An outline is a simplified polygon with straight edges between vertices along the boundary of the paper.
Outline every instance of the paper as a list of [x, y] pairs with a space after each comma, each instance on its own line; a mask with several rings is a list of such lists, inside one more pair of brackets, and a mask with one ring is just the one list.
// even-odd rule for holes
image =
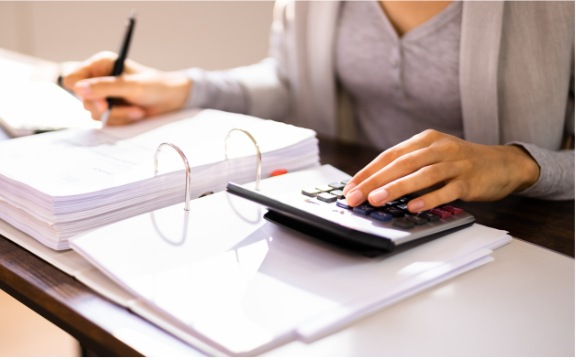
[[[33, 134], [37, 130], [52, 130], [73, 128], [80, 129], [95, 129], [101, 127], [101, 123], [93, 120], [89, 112], [84, 109], [82, 104], [79, 100], [57, 85], [49, 82], [22, 81], [22, 78], [17, 81], [1, 81], [0, 86], [0, 124], [13, 136], [21, 136]], [[6, 60], [0, 59], [0, 67], [2, 66], [1, 62]], [[21, 65], [24, 69], [27, 65]]]
[[223, 190], [229, 181], [244, 183], [254, 180], [256, 172], [256, 150], [251, 140], [241, 133], [235, 132], [228, 141], [228, 158], [225, 153], [224, 141], [231, 128], [247, 129], [257, 140], [262, 156], [262, 177], [266, 178], [273, 171], [279, 168], [295, 171], [319, 165], [318, 146], [314, 131], [267, 120], [212, 110], [205, 110], [188, 119], [178, 119], [172, 114], [150, 121], [159, 127], [147, 128], [148, 124], [121, 129], [89, 130], [67, 130], [5, 141], [0, 144], [0, 217], [21, 230], [32, 235], [44, 244], [56, 249], [68, 249], [68, 238], [119, 220], [181, 202], [184, 196], [185, 175], [183, 161], [172, 148], [163, 149], [159, 158], [159, 173], [155, 175], [153, 161], [157, 148], [161, 143], [168, 142], [180, 147], [187, 156], [192, 171], [191, 186], [193, 199], [206, 192]]
[[[336, 248], [288, 229], [279, 227], [262, 219], [265, 209], [254, 203], [226, 193], [220, 193], [191, 202], [185, 241], [181, 241], [185, 220], [178, 205], [154, 212], [155, 224], [149, 214], [138, 216], [75, 238], [72, 246], [102, 271], [164, 317], [161, 322], [169, 321], [187, 329], [188, 335], [206, 337], [215, 346], [233, 355], [254, 355], [272, 347], [296, 339], [311, 341], [337, 326], [350, 322], [400, 298], [421, 291], [435, 283], [490, 261], [490, 250], [511, 240], [506, 232], [477, 225], [410, 249], [400, 249], [395, 254], [374, 258], [368, 258]], [[298, 188], [341, 180], [350, 176], [327, 166], [262, 181], [262, 191], [266, 193], [286, 192]]]

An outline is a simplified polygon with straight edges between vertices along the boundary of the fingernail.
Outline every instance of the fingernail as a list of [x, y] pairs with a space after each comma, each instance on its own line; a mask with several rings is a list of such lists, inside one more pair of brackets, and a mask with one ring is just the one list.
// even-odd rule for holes
[[80, 82], [76, 83], [75, 87], [75, 91], [78, 95], [83, 96], [89, 96], [91, 93], [91, 89], [89, 83], [80, 81], [82, 82]]
[[349, 183], [344, 187], [343, 191], [345, 194], [352, 189], [354, 189], [357, 185], [354, 183]]
[[142, 111], [140, 110], [133, 109], [128, 112], [128, 117], [133, 120], [137, 120], [142, 118], [144, 115]]
[[351, 205], [354, 206], [360, 204], [363, 198], [363, 195], [361, 191], [357, 190], [356, 190], [352, 192], [346, 197], [347, 202]]
[[410, 202], [409, 207], [410, 212], [416, 212], [424, 207], [425, 204], [423, 200], [417, 200]]
[[379, 204], [384, 202], [388, 196], [388, 191], [384, 189], [381, 188], [371, 192], [369, 196], [372, 203], [375, 204]]

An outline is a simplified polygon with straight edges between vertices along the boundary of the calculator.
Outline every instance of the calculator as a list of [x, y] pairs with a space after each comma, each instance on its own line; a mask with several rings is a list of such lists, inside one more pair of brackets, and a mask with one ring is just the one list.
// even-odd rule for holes
[[228, 183], [227, 192], [263, 205], [269, 210], [264, 216], [267, 220], [330, 243], [371, 256], [375, 256], [392, 251], [401, 246], [421, 241], [430, 240], [459, 230], [472, 225], [475, 220], [473, 216], [462, 209], [446, 204], [425, 212], [411, 213], [407, 210], [407, 203], [420, 195], [409, 194], [388, 203], [381, 207], [374, 207], [367, 202], [355, 207], [349, 206], [343, 193], [343, 189], [349, 180], [344, 180], [327, 184], [322, 184], [303, 189], [276, 195], [267, 195], [234, 183]]

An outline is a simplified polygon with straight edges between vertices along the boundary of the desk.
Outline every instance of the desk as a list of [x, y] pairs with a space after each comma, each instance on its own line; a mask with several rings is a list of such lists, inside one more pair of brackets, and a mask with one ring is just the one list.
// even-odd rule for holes
[[[510, 231], [513, 236], [524, 239], [532, 244], [517, 239], [494, 253], [496, 261], [435, 287], [382, 311], [347, 328], [308, 345], [296, 342], [278, 348], [264, 355], [279, 356], [423, 356], [492, 356], [574, 356], [574, 201], [552, 202], [510, 196], [505, 199], [491, 203], [463, 203], [459, 205], [475, 214], [478, 223]], [[76, 338], [86, 350], [102, 356], [173, 355], [202, 356], [197, 351], [161, 329], [98, 295], [84, 285], [8, 240], [0, 236], [0, 288]], [[320, 139], [321, 163], [329, 163], [352, 175], [377, 155], [378, 151], [365, 147], [343, 144], [325, 139]], [[41, 67], [47, 71], [30, 74], [46, 74], [46, 80], [54, 78], [55, 64], [0, 50], [0, 57]]]
[[[574, 260], [514, 238], [513, 243], [495, 251], [496, 261], [427, 291], [359, 322], [351, 327], [308, 345], [296, 342], [281, 347], [268, 354], [277, 356], [320, 355], [342, 356], [423, 355], [501, 355], [550, 355], [574, 356]], [[86, 348], [97, 354], [126, 356], [176, 353], [197, 356], [201, 354], [172, 336], [141, 318], [103, 298], [87, 287], [8, 240], [0, 236], [0, 288], [73, 336]], [[552, 202], [510, 197], [498, 202], [487, 204], [466, 203], [461, 205], [477, 217], [479, 223], [510, 230], [513, 235], [574, 257], [574, 201]], [[377, 154], [376, 150], [320, 139], [321, 163], [330, 163], [349, 173], [354, 173]]]

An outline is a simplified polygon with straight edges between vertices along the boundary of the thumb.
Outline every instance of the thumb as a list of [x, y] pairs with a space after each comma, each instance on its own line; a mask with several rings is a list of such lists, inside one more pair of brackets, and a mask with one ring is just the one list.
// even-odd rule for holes
[[92, 78], [79, 81], [75, 84], [73, 89], [76, 94], [85, 100], [92, 100], [101, 99], [109, 97], [123, 98], [126, 99], [135, 98], [142, 85], [132, 80], [127, 80], [122, 76], [115, 77], [108, 76], [106, 77]]

